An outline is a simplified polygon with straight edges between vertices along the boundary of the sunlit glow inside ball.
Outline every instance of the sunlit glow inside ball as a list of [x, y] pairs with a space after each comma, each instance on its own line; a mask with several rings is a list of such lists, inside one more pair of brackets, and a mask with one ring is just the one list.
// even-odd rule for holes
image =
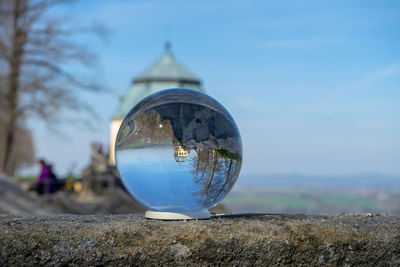
[[242, 158], [242, 146], [239, 131], [232, 117], [224, 107], [211, 97], [193, 90], [183, 89], [169, 89], [154, 94], [144, 99], [133, 108], [124, 119], [117, 135], [115, 150], [117, 168], [125, 187], [134, 198], [151, 211], [166, 212], [194, 212], [207, 210], [214, 206], [226, 196], [236, 182], [241, 168]]

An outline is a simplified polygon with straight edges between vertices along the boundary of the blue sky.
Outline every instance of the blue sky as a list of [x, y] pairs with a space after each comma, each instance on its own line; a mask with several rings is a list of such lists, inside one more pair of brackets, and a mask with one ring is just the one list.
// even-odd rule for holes
[[195, 183], [193, 176], [193, 166], [191, 162], [191, 156], [188, 157], [185, 162], [177, 163], [174, 157], [174, 151], [173, 147], [160, 147], [155, 149], [151, 148], [136, 150], [121, 150], [117, 152], [117, 158], [119, 159], [118, 168], [121, 175], [123, 183], [129, 192], [145, 206], [154, 209], [172, 209], [176, 210], [183, 209], [195, 210], [202, 209], [207, 201], [200, 194], [202, 186], [201, 182]]
[[244, 148], [243, 174], [292, 173], [342, 175], [366, 173], [400, 174], [400, 1], [174, 1], [114, 1], [86, 1], [53, 10], [53, 14], [73, 18], [73, 23], [103, 22], [111, 32], [106, 43], [88, 42], [87, 46], [99, 54], [101, 63], [96, 76], [110, 91], [104, 94], [82, 94], [83, 98], [93, 106], [100, 116], [93, 129], [67, 123], [57, 126], [62, 135], [52, 132], [40, 122], [32, 120], [30, 124], [35, 136], [37, 155], [53, 161], [57, 171], [62, 174], [75, 162], [77, 171], [89, 162], [90, 141], [99, 140], [108, 146], [109, 121], [118, 104], [118, 98], [128, 90], [131, 80], [160, 56], [165, 42], [170, 40], [175, 57], [203, 80], [206, 91], [224, 105], [234, 117], [241, 132]]

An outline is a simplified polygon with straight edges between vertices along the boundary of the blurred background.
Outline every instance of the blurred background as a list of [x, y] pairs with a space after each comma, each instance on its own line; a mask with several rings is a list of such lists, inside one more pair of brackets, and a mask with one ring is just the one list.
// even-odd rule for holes
[[[400, 213], [400, 3], [396, 1], [223, 1], [151, 1], [105, 0], [91, 1], [3, 0], [0, 6], [0, 213], [15, 213], [50, 214], [54, 213], [99, 214], [143, 212], [143, 208], [123, 190], [114, 166], [111, 144], [123, 116], [142, 96], [132, 93], [143, 83], [151, 84], [153, 90], [174, 87], [200, 88], [223, 104], [235, 119], [242, 136], [244, 156], [241, 174], [234, 188], [214, 212], [325, 213]], [[43, 189], [38, 187], [43, 171], [54, 177]]]

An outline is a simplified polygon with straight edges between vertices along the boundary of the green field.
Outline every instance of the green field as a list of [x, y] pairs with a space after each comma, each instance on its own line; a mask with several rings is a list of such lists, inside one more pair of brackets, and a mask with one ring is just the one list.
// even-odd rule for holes
[[368, 194], [362, 193], [355, 193], [350, 190], [345, 191], [341, 190], [323, 189], [273, 188], [260, 189], [233, 191], [223, 200], [223, 204], [232, 212], [261, 212], [294, 213], [311, 213], [315, 214], [322, 213], [361, 213], [365, 212], [386, 213], [400, 213], [400, 193], [393, 193], [382, 198], [382, 193], [378, 194], [372, 193]]
[[304, 209], [314, 204], [311, 200], [310, 200], [296, 196], [284, 195], [242, 195], [234, 194], [226, 198], [224, 202], [228, 204], [245, 204], [250, 205], [263, 206], [267, 208], [273, 208], [281, 206], [289, 206], [293, 208], [300, 209]]

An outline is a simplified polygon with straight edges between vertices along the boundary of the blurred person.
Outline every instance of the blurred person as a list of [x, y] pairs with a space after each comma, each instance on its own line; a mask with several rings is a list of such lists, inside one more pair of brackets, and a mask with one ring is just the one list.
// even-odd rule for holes
[[[52, 174], [52, 166], [47, 164], [46, 163], [43, 159], [40, 159], [39, 162], [41, 169], [40, 174], [37, 179], [33, 186], [32, 190], [36, 191], [39, 195], [43, 194], [47, 194], [54, 193], [55, 191], [55, 183], [53, 179], [55, 176], [53, 172]], [[53, 178], [51, 177], [54, 176]]]

